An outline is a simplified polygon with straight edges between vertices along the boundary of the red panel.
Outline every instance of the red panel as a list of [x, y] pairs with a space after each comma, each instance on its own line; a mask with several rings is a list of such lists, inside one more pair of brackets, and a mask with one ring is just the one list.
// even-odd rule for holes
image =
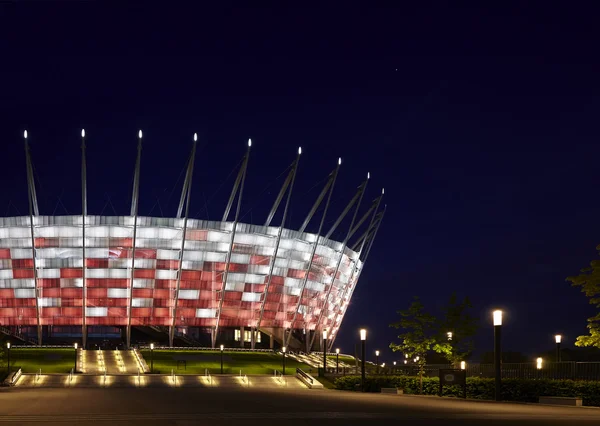
[[241, 300], [242, 294], [242, 292], [230, 291], [226, 291], [225, 294], [224, 300]]
[[33, 268], [33, 259], [13, 259], [12, 262], [12, 267], [15, 268]]
[[59, 288], [60, 286], [60, 279], [59, 279], [38, 278], [38, 286], [42, 288]]
[[185, 240], [202, 241], [206, 241], [207, 239], [208, 232], [205, 230], [192, 230], [188, 229], [186, 232]]
[[179, 261], [177, 260], [171, 260], [157, 259], [156, 265], [156, 269], [175, 270], [179, 269]]
[[161, 299], [169, 299], [171, 296], [171, 291], [166, 289], [155, 289], [154, 292], [154, 298]]
[[154, 308], [154, 316], [157, 317], [170, 317], [170, 309], [168, 308]]
[[248, 265], [246, 264], [231, 263], [230, 265], [230, 269], [228, 269], [232, 272], [237, 272], [244, 273], [248, 271]]
[[156, 249], [140, 248], [136, 248], [135, 253], [135, 258], [137, 258], [156, 259], [157, 251]]
[[120, 308], [114, 307], [116, 308], [109, 307], [108, 310], [108, 316], [119, 317], [126, 317], [127, 315], [127, 308]]
[[109, 266], [109, 260], [107, 259], [92, 259], [88, 258], [87, 260], [86, 258], [86, 267], [91, 268], [108, 268]]
[[202, 272], [203, 271], [182, 270], [181, 280], [201, 280]]
[[105, 288], [88, 288], [87, 291], [87, 297], [88, 299], [95, 298], [106, 298], [107, 296], [107, 289]]
[[82, 278], [83, 274], [83, 272], [81, 268], [61, 268], [60, 271], [60, 277], [63, 278]]
[[48, 318], [62, 315], [62, 308], [58, 307], [42, 307], [41, 309], [40, 316]]
[[154, 289], [138, 289], [134, 288], [132, 291], [132, 297], [137, 298], [152, 298]]
[[59, 288], [44, 288], [41, 293], [42, 293], [42, 297], [55, 298], [59, 298], [61, 293], [61, 289]]
[[34, 244], [36, 248], [58, 247], [59, 247], [59, 239], [57, 238], [35, 238]]
[[147, 279], [154, 279], [155, 277], [155, 270], [153, 269], [134, 269], [134, 278]]
[[9, 248], [0, 248], [0, 259], [10, 259], [11, 257]]
[[150, 317], [151, 315], [152, 308], [133, 308], [131, 309], [132, 315], [132, 317], [138, 317], [136, 318], [145, 317]]
[[1, 288], [0, 291], [0, 299], [13, 299], [14, 297], [14, 290], [12, 289], [7, 289]]
[[13, 278], [18, 279], [34, 278], [34, 273], [33, 269], [13, 269]]
[[270, 262], [271, 258], [270, 256], [258, 255], [252, 255], [250, 258], [250, 264], [257, 265], [268, 265]]

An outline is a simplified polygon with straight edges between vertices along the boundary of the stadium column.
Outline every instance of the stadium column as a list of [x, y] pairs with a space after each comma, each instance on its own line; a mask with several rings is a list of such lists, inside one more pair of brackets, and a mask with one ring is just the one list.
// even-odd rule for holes
[[[326, 218], [335, 184], [341, 163], [341, 158], [338, 158], [338, 163], [335, 170], [331, 173], [329, 181], [320, 194], [300, 229], [299, 232], [303, 233], [315, 212], [322, 201], [328, 189], [329, 192], [323, 214], [315, 238], [310, 255], [307, 268], [305, 272], [305, 276], [298, 296], [298, 301], [295, 306], [294, 315], [291, 322], [290, 327], [293, 331], [297, 315], [302, 299], [303, 292], [308, 280], [309, 274], [318, 245], [324, 222]], [[289, 346], [290, 333], [288, 337], [288, 341], [285, 342], [285, 346]], [[306, 335], [305, 339], [309, 339], [310, 332]], [[307, 352], [310, 349], [307, 345]], [[306, 322], [304, 325], [306, 329]]]
[[133, 218], [133, 232], [131, 258], [131, 266], [130, 285], [128, 291], [127, 327], [126, 328], [126, 346], [129, 350], [131, 346], [131, 321], [132, 301], [133, 287], [135, 272], [135, 252], [136, 248], [137, 226], [138, 205], [139, 193], [140, 166], [142, 145], [142, 131], [139, 129], [138, 136], [138, 148], [134, 177], [132, 198], [131, 215]]
[[40, 316], [40, 305], [39, 307], [40, 289], [38, 283], [38, 278], [36, 260], [35, 238], [34, 231], [34, 215], [39, 216], [38, 206], [32, 167], [29, 150], [28, 141], [28, 134], [26, 129], [24, 132], [24, 141], [26, 157], [28, 192], [29, 220], [31, 237], [32, 259], [34, 286], [35, 305], [36, 309], [37, 335], [38, 346], [41, 346], [42, 342], [42, 328]]
[[82, 145], [81, 143], [82, 155], [82, 167], [81, 171], [82, 187], [82, 347], [85, 351], [87, 347], [87, 331], [86, 314], [87, 296], [86, 273], [86, 237], [85, 233], [87, 210], [87, 191], [86, 154], [85, 131], [83, 128], [81, 132]]
[[[289, 189], [285, 204], [281, 223], [278, 229], [274, 250], [270, 261], [266, 284], [263, 293], [260, 311], [256, 327], [259, 331], [262, 321], [269, 288], [272, 280], [273, 272], [281, 239], [287, 216], [296, 175], [300, 157], [302, 152], [301, 147], [299, 147], [296, 160], [292, 163], [290, 171], [278, 195], [276, 200], [271, 209], [264, 226], [269, 227], [272, 220], [289, 185]], [[271, 349], [273, 345], [271, 335]], [[282, 346], [285, 346], [285, 342], [282, 341]]]
[[239, 192], [238, 199], [234, 221], [232, 225], [231, 235], [227, 253], [225, 269], [223, 273], [223, 279], [219, 304], [214, 332], [212, 336], [212, 346], [214, 349], [218, 334], [223, 304], [225, 296], [226, 287], [230, 264], [231, 256], [234, 244], [243, 193], [247, 168], [252, 141], [249, 138], [247, 151], [244, 160], [237, 177], [224, 214], [222, 221], [226, 222], [231, 207], [239, 186]]
[[[355, 228], [354, 223], [362, 200], [362, 196], [358, 203], [348, 232], [342, 244], [342, 250], [334, 272], [331, 284], [326, 294], [325, 300], [318, 318], [315, 328], [317, 330], [319, 329], [329, 302], [330, 295], [334, 286], [336, 277], [339, 271], [344, 254], [344, 252], [349, 240], [364, 221], [370, 214], [373, 210], [373, 215], [369, 226], [373, 225], [372, 224], [380, 204], [383, 194], [373, 201], [373, 203], [371, 207], [361, 219]], [[335, 337], [336, 331], [331, 328], [331, 333], [330, 342]], [[359, 254], [354, 265], [356, 266], [360, 254]], [[348, 275], [351, 279], [352, 274]]]
[[178, 218], [181, 214], [181, 211], [184, 193], [185, 193], [185, 212], [182, 233], [182, 237], [179, 256], [179, 261], [176, 286], [175, 292], [174, 305], [172, 313], [172, 322], [169, 331], [169, 346], [173, 347], [174, 336], [177, 316], [177, 308], [179, 296], [179, 292], [183, 267], [185, 241], [187, 230], [187, 226], [189, 211], [194, 164], [197, 140], [197, 135], [195, 132], [194, 136], [194, 140], [188, 166], [180, 203], [180, 207], [178, 210]]
[[[384, 216], [387, 207], [385, 206], [382, 212], [377, 215], [378, 219], [371, 226], [372, 230], [372, 234], [368, 243], [366, 241], [370, 230], [369, 229], [365, 235], [363, 243], [367, 248], [363, 262], [362, 266], [354, 280], [354, 286], [349, 286], [348, 292], [350, 292], [347, 300], [351, 300], [354, 291], [358, 282], [361, 273], [364, 268], [372, 246]], [[330, 338], [329, 348], [332, 348], [338, 333], [336, 332], [331, 340]], [[340, 325], [338, 328], [340, 327], [345, 315], [345, 310], [341, 314]], [[340, 314], [337, 314], [334, 319], [334, 326], [336, 322]], [[352, 275], [351, 277], [350, 283], [352, 283]], [[362, 253], [362, 247], [360, 251]], [[344, 298], [346, 291], [343, 297]], [[360, 259], [360, 253], [359, 256]]]

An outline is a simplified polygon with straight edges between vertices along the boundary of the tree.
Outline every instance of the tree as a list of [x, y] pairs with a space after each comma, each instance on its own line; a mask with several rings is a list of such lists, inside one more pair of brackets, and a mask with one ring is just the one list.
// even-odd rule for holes
[[[462, 301], [458, 301], [455, 292], [451, 296], [447, 306], [443, 310], [443, 317], [440, 323], [437, 339], [438, 343], [434, 346], [433, 350], [444, 355], [450, 363], [457, 367], [461, 361], [466, 360], [471, 354], [474, 348], [474, 343], [473, 338], [477, 331], [478, 324], [478, 319], [470, 315], [469, 312], [472, 308], [469, 298], [465, 297]], [[450, 331], [452, 334], [450, 339], [448, 335]]]
[[[589, 298], [589, 303], [593, 305], [600, 310], [600, 260], [592, 260], [589, 267], [581, 269], [580, 275], [567, 277], [567, 281], [571, 282], [571, 286], [580, 287], [582, 292]], [[596, 315], [587, 319], [588, 325], [589, 335], [578, 336], [575, 345], [585, 347], [593, 347], [600, 348], [600, 312]], [[600, 245], [595, 248], [600, 251]]]
[[440, 333], [436, 329], [436, 318], [432, 315], [426, 312], [423, 305], [417, 296], [407, 310], [397, 311], [401, 317], [400, 321], [390, 324], [390, 326], [403, 331], [397, 336], [401, 343], [390, 343], [390, 347], [394, 352], [399, 351], [403, 353], [410, 359], [417, 359], [417, 363], [419, 367], [419, 388], [421, 394], [423, 383], [423, 371], [426, 364], [426, 353], [433, 349], [436, 342], [436, 335]]

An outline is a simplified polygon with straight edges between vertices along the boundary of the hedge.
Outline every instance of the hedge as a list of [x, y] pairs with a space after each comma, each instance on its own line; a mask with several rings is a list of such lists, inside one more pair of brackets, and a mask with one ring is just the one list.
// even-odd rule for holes
[[[538, 396], [582, 397], [584, 406], [600, 406], [600, 382], [590, 381], [557, 380], [541, 379], [537, 380], [529, 379], [504, 379], [501, 384], [502, 400], [506, 401], [529, 402], [538, 402]], [[419, 377], [401, 376], [371, 376], [366, 378], [365, 388], [367, 392], [378, 392], [384, 387], [396, 387], [404, 390], [404, 394], [419, 394]], [[485, 378], [469, 377], [467, 381], [467, 398], [489, 400], [493, 400], [495, 396], [494, 378]], [[334, 384], [335, 389], [344, 390], [360, 390], [360, 376], [345, 376], [335, 379]], [[437, 395], [439, 390], [439, 379], [423, 377], [423, 395]], [[462, 389], [457, 386], [444, 386], [443, 396], [462, 397]]]

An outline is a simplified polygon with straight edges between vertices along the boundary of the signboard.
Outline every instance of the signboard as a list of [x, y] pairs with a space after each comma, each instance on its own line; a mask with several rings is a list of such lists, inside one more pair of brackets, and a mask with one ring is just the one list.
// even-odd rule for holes
[[463, 394], [463, 398], [467, 399], [466, 398], [466, 371], [459, 369], [439, 369], [439, 396], [442, 396], [443, 385], [455, 385], [462, 386]]

